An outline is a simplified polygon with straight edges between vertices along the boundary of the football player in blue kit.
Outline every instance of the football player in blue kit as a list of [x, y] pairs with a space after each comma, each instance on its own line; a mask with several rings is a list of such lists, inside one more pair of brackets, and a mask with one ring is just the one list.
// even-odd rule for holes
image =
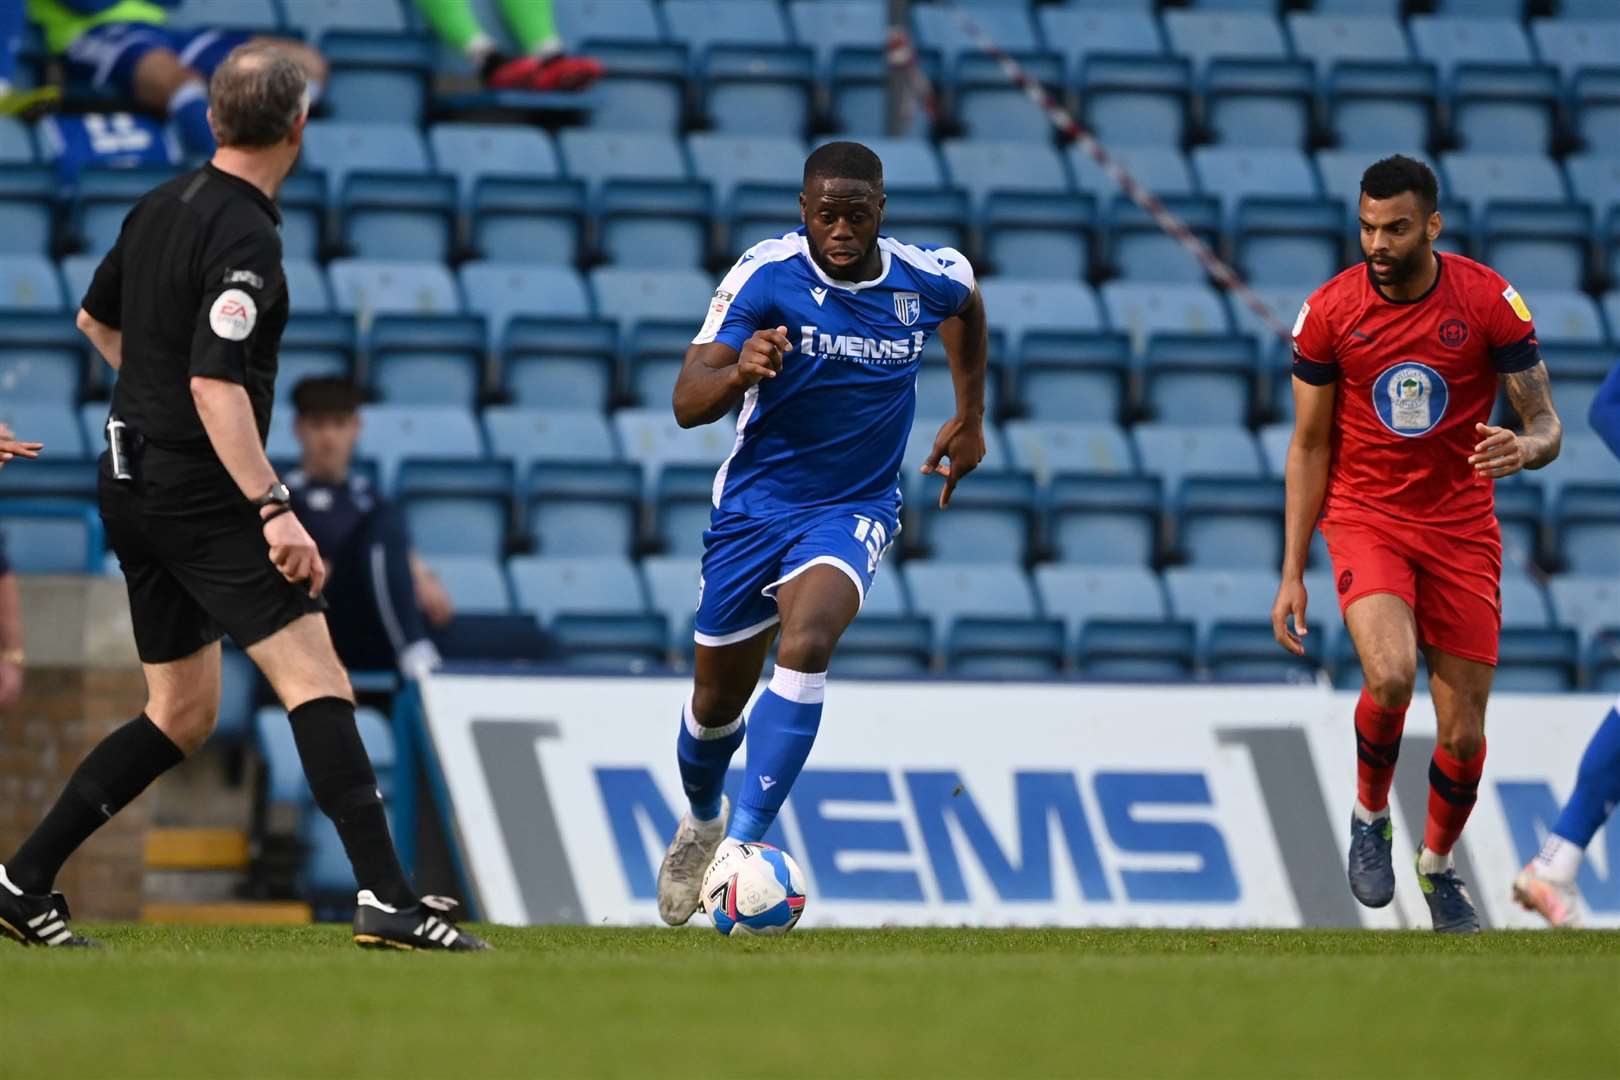
[[[856, 615], [900, 524], [899, 468], [915, 413], [915, 382], [924, 345], [937, 330], [948, 354], [957, 413], [941, 427], [922, 472], [943, 476], [940, 507], [985, 455], [983, 421], [988, 322], [970, 264], [952, 248], [913, 246], [880, 234], [885, 204], [881, 161], [857, 142], [832, 142], [809, 155], [800, 200], [803, 228], [750, 247], [720, 283], [674, 387], [674, 411], [683, 428], [715, 422], [740, 405], [734, 449], [716, 474], [696, 615], [694, 688], [681, 717], [676, 756], [689, 804], [657, 878], [659, 914], [670, 925], [684, 924], [697, 909], [703, 875], [723, 843], [759, 841], [769, 829], [810, 752], [820, 723], [829, 662], [840, 637]], [[745, 739], [748, 745], [742, 791], [733, 813], [722, 791], [730, 759]], [[743, 715], [776, 634], [780, 637], [774, 674], [745, 721]]]

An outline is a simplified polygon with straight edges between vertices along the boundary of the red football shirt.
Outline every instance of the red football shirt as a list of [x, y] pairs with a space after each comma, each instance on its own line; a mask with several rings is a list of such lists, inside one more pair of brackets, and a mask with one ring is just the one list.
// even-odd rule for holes
[[1479, 439], [1474, 424], [1488, 421], [1497, 394], [1498, 374], [1526, 370], [1540, 361], [1531, 312], [1514, 289], [1491, 268], [1458, 255], [1437, 253], [1438, 273], [1428, 292], [1410, 301], [1389, 300], [1374, 284], [1364, 264], [1348, 268], [1317, 289], [1302, 306], [1293, 329], [1293, 376], [1316, 385], [1337, 381], [1330, 476], [1324, 511], [1331, 518], [1407, 522], [1485, 531], [1494, 516], [1493, 481], [1477, 476], [1467, 461]]

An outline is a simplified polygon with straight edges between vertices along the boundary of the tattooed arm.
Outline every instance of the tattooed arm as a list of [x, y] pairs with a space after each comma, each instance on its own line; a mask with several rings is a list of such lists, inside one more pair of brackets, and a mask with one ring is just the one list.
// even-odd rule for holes
[[1498, 479], [1525, 469], [1540, 469], [1556, 458], [1561, 447], [1562, 425], [1552, 402], [1548, 371], [1544, 362], [1539, 362], [1522, 371], [1502, 374], [1501, 380], [1509, 400], [1524, 425], [1524, 434], [1483, 424], [1475, 425], [1481, 438], [1469, 460], [1478, 475]]

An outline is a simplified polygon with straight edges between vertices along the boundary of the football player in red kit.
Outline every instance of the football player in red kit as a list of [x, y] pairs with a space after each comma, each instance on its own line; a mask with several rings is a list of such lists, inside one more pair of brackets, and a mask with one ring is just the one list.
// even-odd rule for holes
[[[1364, 671], [1364, 686], [1355, 713], [1358, 783], [1347, 869], [1351, 891], [1367, 907], [1386, 906], [1395, 893], [1388, 800], [1420, 649], [1428, 665], [1439, 740], [1429, 770], [1428, 815], [1416, 870], [1437, 932], [1477, 932], [1477, 912], [1452, 866], [1451, 852], [1474, 803], [1486, 753], [1484, 719], [1499, 639], [1501, 546], [1493, 496], [1494, 480], [1553, 461], [1562, 439], [1529, 308], [1507, 281], [1483, 264], [1432, 249], [1441, 228], [1435, 174], [1422, 162], [1396, 155], [1366, 169], [1359, 199], [1360, 237], [1366, 265], [1345, 270], [1311, 294], [1293, 326], [1295, 425], [1286, 463], [1286, 535], [1281, 584], [1272, 611], [1273, 630], [1282, 647], [1303, 655], [1307, 599], [1303, 576], [1312, 532], [1319, 521], [1332, 559], [1339, 604]], [[1488, 424], [1500, 383], [1523, 424], [1523, 434]]]

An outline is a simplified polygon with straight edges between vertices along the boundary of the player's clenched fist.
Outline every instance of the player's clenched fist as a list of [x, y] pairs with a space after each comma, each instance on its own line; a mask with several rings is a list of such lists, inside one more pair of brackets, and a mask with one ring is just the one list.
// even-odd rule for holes
[[1475, 452], [1468, 458], [1469, 464], [1473, 466], [1477, 475], [1497, 479], [1519, 472], [1525, 467], [1523, 447], [1519, 436], [1513, 431], [1476, 422], [1476, 431], [1482, 438], [1474, 447]]
[[308, 581], [310, 597], [318, 596], [326, 579], [326, 568], [315, 543], [294, 514], [285, 512], [272, 517], [263, 524], [263, 531], [270, 548], [270, 560], [289, 582]]
[[753, 387], [765, 378], [774, 378], [782, 370], [783, 356], [793, 348], [785, 325], [770, 329], [763, 329], [755, 332], [744, 342], [737, 361], [737, 377], [743, 387]]

